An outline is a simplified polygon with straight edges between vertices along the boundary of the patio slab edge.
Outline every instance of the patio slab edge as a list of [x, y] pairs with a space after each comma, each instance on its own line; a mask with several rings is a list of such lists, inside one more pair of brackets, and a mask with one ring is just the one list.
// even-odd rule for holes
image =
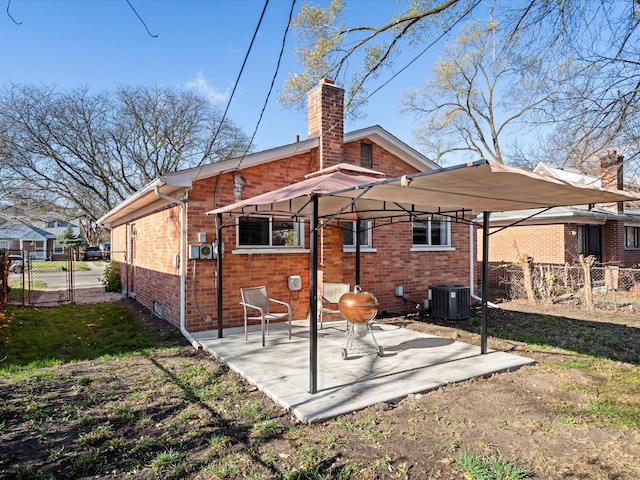
[[[323, 332], [320, 340], [317, 394], [309, 393], [309, 371], [308, 367], [309, 339], [304, 337], [306, 330], [298, 324], [291, 341], [273, 332], [266, 347], [259, 346], [258, 334], [250, 335], [248, 343], [243, 336], [231, 331], [224, 339], [209, 337], [204, 332], [198, 335], [200, 343], [207, 352], [251, 383], [275, 402], [289, 411], [302, 422], [310, 424], [324, 421], [380, 403], [394, 402], [413, 394], [424, 393], [451, 384], [513, 370], [537, 363], [530, 358], [494, 350], [481, 355], [479, 347], [456, 341], [443, 341], [438, 337], [403, 328], [390, 328], [383, 326], [376, 334], [379, 343], [389, 347], [390, 351], [381, 357], [366, 352], [346, 361], [340, 358], [339, 350], [344, 340], [344, 333]], [[414, 348], [418, 340], [425, 345], [436, 345], [432, 348]], [[403, 345], [411, 345], [410, 349], [398, 349]]]

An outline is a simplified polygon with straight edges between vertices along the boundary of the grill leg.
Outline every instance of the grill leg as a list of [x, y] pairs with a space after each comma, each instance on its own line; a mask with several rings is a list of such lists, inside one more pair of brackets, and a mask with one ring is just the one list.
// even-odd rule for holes
[[368, 330], [376, 346], [376, 352], [379, 357], [382, 357], [384, 354], [383, 348], [379, 345], [373, 333], [371, 326], [372, 322], [370, 322], [366, 325], [368, 325]]
[[[354, 336], [355, 328], [355, 324], [348, 322], [348, 335], [346, 345], [344, 349], [343, 348], [341, 354], [343, 359], [347, 359], [349, 350], [351, 346]], [[367, 325], [368, 332], [371, 336], [376, 346], [376, 354], [381, 358], [384, 354], [383, 348], [379, 345], [372, 330], [371, 325], [372, 322], [368, 322]]]
[[348, 357], [348, 352], [351, 345], [354, 334], [354, 330], [355, 326], [353, 323], [347, 322], [347, 331], [348, 333], [345, 348], [343, 348], [341, 353], [343, 361], [344, 359], [345, 361]]

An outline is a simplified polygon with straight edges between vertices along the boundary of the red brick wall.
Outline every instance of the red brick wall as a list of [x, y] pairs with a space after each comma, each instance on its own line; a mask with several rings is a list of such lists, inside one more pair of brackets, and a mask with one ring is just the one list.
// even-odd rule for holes
[[[505, 262], [512, 263], [518, 261], [518, 250], [521, 255], [527, 254], [536, 262], [542, 263], [565, 264], [565, 247], [566, 237], [564, 224], [555, 224], [553, 225], [517, 225], [509, 227], [497, 233], [497, 228], [490, 229], [492, 233], [489, 238], [489, 262]], [[482, 260], [482, 237], [481, 232], [478, 236], [478, 243], [477, 256], [478, 260]]]
[[636, 266], [640, 266], [640, 250], [624, 250], [624, 266], [630, 268]]
[[[451, 223], [451, 231], [452, 251], [411, 251], [412, 241], [411, 223], [400, 223], [372, 229], [372, 247], [378, 251], [374, 253], [361, 252], [361, 268], [360, 281], [362, 288], [376, 295], [382, 311], [407, 313], [415, 310], [415, 303], [422, 303], [428, 296], [428, 287], [446, 284], [469, 286], [469, 226], [464, 223]], [[355, 277], [355, 253], [344, 253], [344, 279], [353, 285]], [[413, 303], [408, 303], [395, 296], [395, 285], [402, 285], [405, 297]]]
[[[520, 253], [530, 255], [535, 262], [555, 264], [574, 263], [578, 261], [578, 252], [577, 235], [571, 233], [578, 230], [578, 224], [556, 224], [552, 225], [518, 225], [510, 227], [498, 233], [491, 235], [489, 243], [489, 259], [491, 263], [508, 262], [514, 262], [518, 259], [514, 243], [518, 246]], [[602, 263], [611, 263], [629, 267], [640, 260], [640, 251], [624, 250], [624, 226], [622, 221], [615, 221], [609, 220], [602, 227]], [[478, 243], [477, 259], [481, 260], [482, 238], [479, 234]]]
[[417, 172], [418, 170], [408, 165], [383, 148], [376, 144], [367, 137], [359, 141], [348, 143], [344, 145], [344, 158], [342, 162], [360, 166], [360, 147], [361, 143], [369, 143], [372, 145], [371, 154], [371, 169], [385, 173], [389, 177], [396, 177]]
[[[514, 225], [489, 236], [489, 265], [488, 278], [490, 287], [497, 287], [501, 284], [499, 265], [518, 262], [518, 254], [531, 256], [534, 262], [557, 264], [575, 261], [577, 254], [577, 237], [571, 235], [571, 225], [555, 224], [553, 225]], [[478, 261], [477, 266], [478, 275], [481, 275], [482, 247], [482, 231], [478, 230], [476, 257]], [[493, 228], [490, 232], [496, 232], [499, 228]]]
[[[242, 309], [240, 305], [240, 288], [265, 285], [271, 297], [290, 302], [294, 310], [294, 318], [306, 318], [309, 300], [308, 293], [308, 253], [290, 254], [232, 254], [236, 247], [236, 224], [233, 220], [224, 227], [222, 232], [225, 251], [222, 265], [223, 305], [224, 328], [244, 325]], [[189, 330], [196, 331], [217, 328], [217, 296], [216, 260], [190, 260], [187, 266], [187, 303], [186, 322]], [[189, 193], [188, 204], [188, 243], [197, 243], [197, 232], [206, 232], [208, 243], [216, 239], [215, 217], [204, 214], [216, 207], [234, 202], [232, 174], [225, 174], [217, 178], [211, 178], [197, 181]], [[242, 170], [246, 184], [242, 196], [243, 200], [302, 180], [306, 174], [317, 169], [316, 155], [305, 154]], [[304, 288], [299, 292], [290, 292], [287, 286], [288, 275], [301, 275]], [[222, 222], [229, 222], [229, 217], [225, 216]], [[195, 272], [196, 282], [195, 291], [193, 281]]]
[[630, 268], [636, 265], [640, 264], [640, 250], [625, 249], [625, 229], [623, 220], [608, 220], [602, 227], [602, 262], [606, 264], [617, 265], [623, 267]]
[[[395, 298], [395, 285], [402, 284], [407, 298], [420, 303], [427, 297], [427, 287], [440, 284], [469, 284], [469, 226], [461, 223], [452, 225], [451, 232], [454, 250], [411, 252], [411, 223], [397, 223], [376, 229], [372, 232], [373, 246], [377, 253], [362, 253], [361, 274], [362, 286], [377, 296], [382, 310], [398, 312], [414, 310], [415, 306]], [[236, 223], [227, 216], [223, 221], [229, 221], [222, 233], [225, 253], [222, 265], [223, 305], [223, 324], [225, 328], [243, 325], [242, 309], [239, 304], [241, 287], [266, 285], [271, 297], [291, 302], [296, 320], [307, 317], [309, 301], [309, 256], [307, 251], [288, 254], [234, 252], [236, 245]], [[343, 145], [342, 90], [329, 82], [322, 83], [309, 94], [309, 137], [321, 135], [321, 148], [309, 153], [240, 170], [245, 183], [241, 198], [245, 199], [302, 180], [305, 174], [342, 162], [360, 165], [360, 142]], [[179, 245], [178, 229], [179, 207], [171, 207], [136, 221], [134, 272], [132, 290], [143, 305], [152, 308], [154, 300], [161, 303], [164, 317], [177, 324], [179, 319], [179, 271], [171, 263]], [[187, 197], [187, 245], [198, 243], [198, 232], [204, 232], [208, 243], [216, 237], [215, 218], [204, 213], [235, 201], [233, 175], [229, 173], [218, 177], [196, 180]], [[186, 266], [186, 327], [192, 331], [215, 329], [217, 325], [216, 293], [217, 289], [216, 264], [214, 260], [189, 260]], [[334, 223], [321, 231], [320, 276], [326, 280], [355, 283], [355, 253], [343, 253], [341, 229]], [[372, 142], [372, 167], [393, 177], [417, 171]], [[133, 250], [127, 225], [113, 229], [112, 250]], [[290, 293], [286, 279], [291, 275], [301, 275], [302, 290]], [[308, 224], [304, 244], [309, 247]]]
[[[380, 295], [381, 309], [404, 312], [413, 310], [414, 306], [396, 298], [394, 292], [395, 284], [403, 283], [406, 297], [419, 303], [426, 297], [428, 286], [446, 283], [468, 285], [469, 272], [468, 257], [469, 252], [468, 225], [460, 223], [452, 225], [452, 239], [456, 251], [442, 252], [411, 252], [411, 225], [406, 223], [375, 229], [372, 233], [373, 242], [379, 253], [361, 253], [361, 280], [372, 293]], [[241, 287], [266, 284], [272, 297], [290, 301], [294, 310], [294, 318], [306, 318], [308, 314], [309, 260], [308, 253], [292, 254], [257, 254], [247, 255], [230, 253], [236, 245], [235, 228], [225, 228], [223, 233], [226, 253], [223, 264], [224, 327], [243, 325], [242, 309], [239, 304]], [[322, 230], [320, 236], [319, 276], [326, 281], [355, 284], [355, 253], [343, 253], [343, 234], [336, 221]], [[268, 191], [301, 179], [304, 174], [314, 170], [314, 154], [294, 160], [288, 160], [246, 170], [243, 174], [247, 182], [243, 198], [248, 198], [264, 191]], [[199, 288], [198, 292], [209, 290], [202, 298], [196, 297], [201, 312], [211, 317], [213, 323], [207, 323], [191, 310], [187, 311], [188, 325], [191, 330], [215, 328], [217, 320], [214, 274], [215, 262], [197, 261], [199, 285], [209, 279], [208, 284]], [[400, 160], [375, 145], [371, 155], [376, 169], [387, 172], [390, 177], [416, 171]], [[194, 203], [198, 191], [208, 192], [210, 198], [212, 179], [200, 182], [189, 194], [190, 224], [194, 236], [203, 227], [196, 225]], [[232, 201], [229, 195], [232, 180], [223, 176], [219, 183], [219, 204]], [[287, 277], [294, 274], [302, 276], [303, 286], [301, 292], [290, 292], [287, 287]], [[346, 160], [359, 162], [359, 142], [345, 145]], [[398, 238], [402, 238], [403, 248], [397, 248]], [[192, 304], [189, 298], [192, 294], [188, 287], [188, 305]], [[304, 245], [309, 246], [308, 230]], [[358, 152], [351, 157], [346, 152]], [[213, 208], [209, 204], [203, 211]], [[258, 183], [260, 188], [251, 189]], [[286, 172], [284, 178], [279, 172]]]
[[180, 207], [174, 206], [135, 220], [134, 222], [116, 227], [111, 231], [113, 259], [119, 262], [123, 288], [127, 289], [130, 295], [135, 295], [136, 300], [149, 309], [153, 309], [155, 301], [162, 309], [162, 317], [177, 325], [179, 321], [180, 290], [179, 285], [179, 269], [174, 264], [174, 256], [179, 253], [178, 241], [180, 214]]
[[[414, 305], [395, 298], [395, 285], [402, 284], [407, 298], [420, 304], [425, 297], [429, 286], [444, 284], [469, 285], [469, 227], [465, 224], [451, 224], [453, 251], [411, 252], [411, 226], [408, 222], [374, 229], [372, 233], [373, 246], [378, 252], [361, 254], [361, 283], [364, 288], [376, 295], [383, 311], [406, 312], [414, 310]], [[307, 318], [309, 305], [309, 256], [307, 251], [297, 254], [234, 254], [236, 243], [235, 221], [231, 221], [223, 230], [225, 253], [223, 261], [223, 322], [225, 328], [244, 325], [240, 303], [240, 287], [267, 285], [270, 296], [290, 302], [296, 319]], [[154, 300], [162, 305], [163, 317], [176, 324], [179, 320], [179, 271], [171, 265], [178, 248], [179, 207], [175, 206], [135, 221], [135, 266], [133, 290], [139, 302], [151, 310]], [[187, 260], [186, 289], [186, 324], [190, 332], [217, 328], [217, 293], [216, 262], [212, 260]], [[203, 214], [215, 207], [234, 202], [232, 174], [225, 174], [219, 177], [198, 180], [187, 194], [187, 244], [198, 244], [198, 232], [205, 232], [207, 242], [215, 241], [215, 217]], [[315, 152], [242, 170], [246, 184], [241, 198], [248, 198], [303, 179], [305, 174], [317, 169]], [[343, 231], [335, 223], [323, 229], [320, 238], [320, 275], [326, 281], [347, 282], [353, 286], [355, 281], [355, 253], [343, 253]], [[374, 145], [372, 155], [373, 167], [394, 176], [416, 171], [393, 155]], [[112, 250], [128, 250], [126, 226], [114, 228], [112, 235]], [[301, 275], [302, 291], [290, 292], [287, 286], [288, 275]], [[349, 160], [359, 164], [359, 141], [345, 146]], [[304, 246], [309, 247], [308, 227]]]
[[[572, 234], [578, 230], [578, 224], [556, 224], [554, 225], [525, 225], [513, 226], [491, 236], [489, 242], [489, 261], [491, 265], [490, 272], [495, 273], [495, 268], [502, 263], [513, 263], [517, 261], [517, 256], [514, 241], [521, 254], [528, 254], [536, 263], [551, 264], [573, 264], [578, 262], [578, 248], [577, 235]], [[613, 221], [609, 220], [602, 227], [602, 262], [627, 267], [640, 263], [640, 250], [625, 250], [624, 245], [624, 227], [622, 221]], [[478, 247], [477, 254], [478, 263], [482, 258], [482, 237], [479, 232], [477, 243]], [[490, 278], [490, 286], [496, 286], [498, 279], [495, 275]]]
[[[395, 286], [402, 284], [406, 298], [415, 303], [421, 303], [428, 295], [428, 288], [435, 285], [450, 284], [469, 285], [469, 226], [465, 223], [452, 223], [451, 231], [453, 251], [431, 251], [411, 252], [412, 232], [410, 223], [400, 223], [373, 228], [371, 233], [373, 252], [361, 251], [361, 264], [360, 281], [362, 288], [374, 294], [378, 300], [382, 311], [405, 313], [415, 310], [415, 304], [406, 302], [395, 296]], [[343, 252], [343, 232], [335, 222], [330, 226], [324, 228], [322, 233], [323, 243], [323, 252], [320, 262], [323, 281], [349, 283], [353, 289], [355, 282], [355, 252]], [[362, 139], [361, 142], [372, 143], [372, 168], [383, 172], [390, 177], [395, 177], [418, 171], [368, 139]], [[344, 159], [345, 163], [360, 164], [360, 141], [344, 144]]]
[[308, 137], [311, 138], [320, 136], [320, 147], [321, 169], [343, 162], [343, 152], [344, 122], [343, 118], [344, 98], [344, 90], [334, 85], [332, 81], [323, 78], [320, 84], [310, 91], [307, 96], [308, 110]]

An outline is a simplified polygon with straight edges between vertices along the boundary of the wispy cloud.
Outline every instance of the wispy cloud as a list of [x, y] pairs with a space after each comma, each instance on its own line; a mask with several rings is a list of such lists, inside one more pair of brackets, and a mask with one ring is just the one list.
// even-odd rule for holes
[[213, 103], [221, 103], [226, 101], [228, 97], [228, 92], [222, 92], [218, 90], [213, 86], [209, 84], [207, 80], [202, 73], [198, 72], [195, 79], [186, 82], [186, 87], [197, 91], [205, 96]]

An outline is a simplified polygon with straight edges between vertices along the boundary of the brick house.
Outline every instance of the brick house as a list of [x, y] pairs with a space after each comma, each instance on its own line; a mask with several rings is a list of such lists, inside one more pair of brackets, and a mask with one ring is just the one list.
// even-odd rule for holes
[[[576, 263], [580, 254], [585, 256], [594, 255], [599, 263], [629, 267], [640, 264], [640, 212], [636, 210], [625, 211], [623, 202], [611, 204], [596, 204], [568, 207], [556, 207], [546, 210], [524, 210], [491, 214], [490, 222], [491, 239], [489, 249], [489, 260], [492, 265], [516, 262], [518, 253], [527, 254], [537, 263], [562, 265]], [[567, 170], [551, 167], [541, 162], [533, 171], [560, 180], [596, 186], [606, 189], [623, 190], [623, 157], [612, 151], [600, 159], [600, 178], [587, 175], [571, 169]], [[497, 231], [504, 226], [509, 228]]]
[[[192, 250], [216, 240], [215, 218], [205, 212], [304, 180], [305, 175], [341, 164], [353, 165], [361, 172], [379, 173], [392, 177], [440, 168], [377, 125], [344, 134], [343, 109], [344, 91], [326, 79], [308, 93], [308, 139], [246, 156], [169, 174], [150, 183], [101, 218], [98, 223], [111, 229], [111, 257], [118, 262], [126, 293], [160, 316], [190, 332], [214, 329], [217, 323], [216, 282], [216, 260], [192, 258]], [[377, 296], [382, 311], [404, 312], [414, 309], [416, 305], [395, 296], [395, 285], [403, 284], [405, 297], [419, 303], [428, 297], [428, 286], [442, 284], [468, 285], [470, 272], [470, 230], [468, 222], [454, 222], [436, 216], [424, 221], [383, 226], [361, 232], [360, 278], [363, 287]], [[294, 319], [305, 319], [309, 312], [309, 224], [282, 218], [249, 217], [232, 222], [221, 229], [224, 252], [222, 266], [223, 328], [243, 326], [243, 313], [240, 304], [240, 287], [267, 285], [270, 296], [292, 303]], [[355, 283], [355, 234], [353, 224], [344, 223], [333, 228], [323, 228], [320, 240], [320, 278], [330, 282]], [[302, 290], [289, 291], [288, 277], [297, 274], [302, 278]]]

